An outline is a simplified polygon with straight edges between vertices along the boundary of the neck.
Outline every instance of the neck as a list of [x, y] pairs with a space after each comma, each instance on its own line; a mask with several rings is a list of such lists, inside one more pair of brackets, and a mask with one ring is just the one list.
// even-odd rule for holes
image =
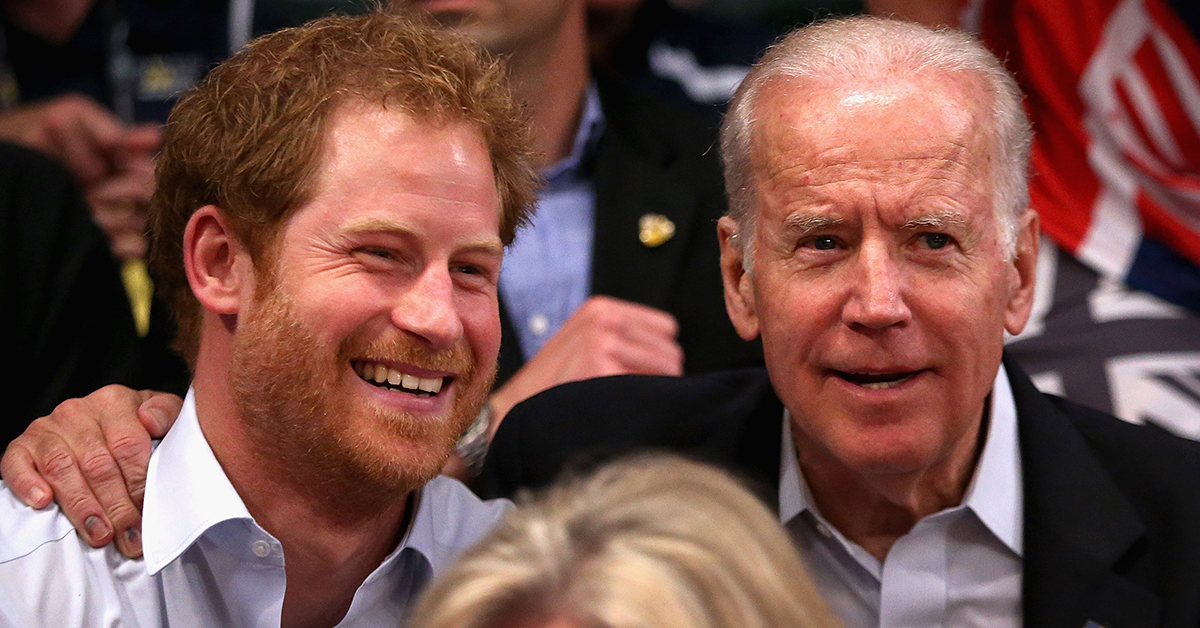
[[535, 165], [540, 171], [559, 162], [569, 154], [580, 122], [586, 89], [590, 78], [588, 62], [585, 12], [581, 9], [569, 14], [552, 39], [536, 46], [532, 45], [523, 46], [511, 54], [508, 60], [510, 77], [516, 96], [528, 107], [535, 149], [538, 155]]
[[314, 495], [313, 486], [298, 486], [297, 475], [272, 464], [261, 454], [238, 412], [226, 370], [208, 368], [228, 355], [228, 347], [209, 344], [200, 349], [193, 385], [198, 421], [213, 453], [257, 524], [281, 542], [286, 560], [286, 587], [281, 626], [334, 626], [348, 610], [354, 594], [363, 581], [398, 545], [411, 515], [407, 498], [378, 499], [378, 509], [356, 512], [355, 516], [341, 516]]
[[962, 503], [982, 449], [986, 430], [978, 421], [945, 459], [927, 468], [907, 473], [863, 473], [849, 468], [834, 458], [830, 453], [806, 438], [800, 430], [793, 427], [793, 438], [801, 471], [816, 505], [822, 516], [845, 536], [882, 562], [895, 542], [910, 531], [922, 518]]

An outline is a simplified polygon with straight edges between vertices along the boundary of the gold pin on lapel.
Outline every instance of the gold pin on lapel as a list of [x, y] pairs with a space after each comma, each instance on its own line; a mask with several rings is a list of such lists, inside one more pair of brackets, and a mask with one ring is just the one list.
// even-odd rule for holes
[[675, 224], [663, 214], [649, 213], [642, 216], [639, 221], [639, 239], [644, 246], [651, 248], [658, 247], [670, 240], [675, 235]]

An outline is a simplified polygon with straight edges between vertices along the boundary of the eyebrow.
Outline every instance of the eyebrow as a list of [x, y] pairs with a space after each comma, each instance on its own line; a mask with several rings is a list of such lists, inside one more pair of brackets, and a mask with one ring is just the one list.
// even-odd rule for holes
[[834, 227], [843, 223], [843, 219], [839, 217], [826, 215], [804, 214], [794, 214], [787, 217], [783, 222], [784, 229], [799, 236], [803, 236], [807, 235]]
[[907, 221], [902, 225], [901, 229], [912, 231], [930, 228], [946, 228], [950, 226], [961, 226], [966, 225], [968, 221], [964, 215], [958, 212], [952, 211], [940, 211], [935, 213], [924, 214]]
[[[346, 233], [352, 234], [375, 233], [382, 233], [408, 237], [417, 237], [418, 233], [403, 223], [372, 217], [349, 222], [342, 230]], [[460, 252], [467, 251], [475, 251], [488, 254], [503, 255], [504, 249], [498, 235], [494, 237], [485, 237], [467, 241], [456, 247]]]

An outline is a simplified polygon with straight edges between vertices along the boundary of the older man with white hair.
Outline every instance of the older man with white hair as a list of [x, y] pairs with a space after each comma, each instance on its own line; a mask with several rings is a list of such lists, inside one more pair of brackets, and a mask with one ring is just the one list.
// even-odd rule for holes
[[721, 131], [731, 209], [719, 224], [727, 308], [743, 338], [762, 337], [767, 368], [683, 379], [615, 377], [559, 387], [518, 406], [498, 433], [484, 475], [486, 492], [503, 493], [549, 481], [565, 463], [647, 447], [682, 449], [741, 470], [759, 481], [808, 559], [819, 587], [847, 626], [1195, 626], [1200, 619], [1200, 446], [1039, 393], [1015, 364], [1002, 360], [1005, 332], [1019, 334], [1031, 311], [1037, 254], [1038, 218], [1028, 207], [1026, 174], [1030, 134], [1019, 91], [997, 60], [969, 36], [880, 19], [852, 18], [800, 29], [772, 48], [743, 82]]

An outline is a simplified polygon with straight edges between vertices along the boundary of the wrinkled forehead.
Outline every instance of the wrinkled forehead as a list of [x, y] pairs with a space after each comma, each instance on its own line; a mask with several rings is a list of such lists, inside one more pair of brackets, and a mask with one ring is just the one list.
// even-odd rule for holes
[[812, 169], [815, 177], [824, 169], [890, 167], [899, 161], [946, 160], [984, 172], [996, 143], [988, 110], [990, 98], [980, 82], [967, 75], [942, 74], [901, 78], [893, 75], [857, 80], [775, 78], [764, 85], [755, 106], [755, 120], [751, 137], [752, 165], [756, 178], [770, 178], [782, 172], [798, 168]]

